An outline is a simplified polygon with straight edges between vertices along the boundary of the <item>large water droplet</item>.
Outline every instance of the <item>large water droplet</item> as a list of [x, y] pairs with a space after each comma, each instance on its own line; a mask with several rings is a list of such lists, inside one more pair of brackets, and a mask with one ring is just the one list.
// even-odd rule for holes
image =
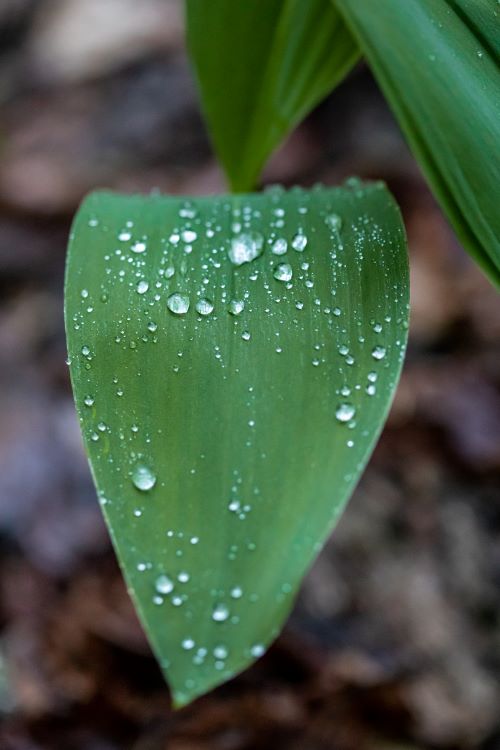
[[244, 309], [245, 305], [243, 300], [235, 299], [232, 299], [229, 304], [228, 309], [231, 314], [236, 316], [241, 314]]
[[356, 410], [352, 404], [348, 403], [341, 403], [338, 407], [335, 413], [336, 419], [340, 422], [344, 423], [348, 422], [355, 416]]
[[291, 265], [287, 263], [280, 263], [275, 267], [273, 275], [276, 280], [287, 282], [291, 280], [293, 275], [293, 271]]
[[278, 255], [282, 255], [286, 253], [288, 247], [286, 239], [282, 238], [278, 238], [273, 244], [271, 249], [273, 254]]
[[135, 487], [142, 491], [148, 491], [154, 487], [156, 483], [156, 476], [150, 468], [142, 464], [138, 464], [135, 468], [132, 474], [132, 480]]
[[291, 242], [293, 249], [299, 252], [303, 252], [307, 246], [308, 240], [306, 235], [299, 231], [294, 237]]
[[232, 263], [238, 266], [252, 261], [263, 253], [264, 245], [264, 240], [262, 234], [255, 232], [236, 235], [232, 240], [230, 249], [228, 255]]
[[181, 315], [187, 313], [189, 309], [190, 303], [189, 297], [187, 295], [179, 293], [173, 293], [168, 297], [167, 302], [167, 306], [170, 311], [175, 314]]
[[145, 252], [146, 248], [146, 244], [145, 242], [137, 241], [131, 246], [131, 250], [135, 253], [139, 254]]
[[195, 306], [196, 310], [199, 314], [203, 316], [207, 316], [211, 314], [214, 308], [212, 301], [206, 298], [202, 298], [197, 301]]

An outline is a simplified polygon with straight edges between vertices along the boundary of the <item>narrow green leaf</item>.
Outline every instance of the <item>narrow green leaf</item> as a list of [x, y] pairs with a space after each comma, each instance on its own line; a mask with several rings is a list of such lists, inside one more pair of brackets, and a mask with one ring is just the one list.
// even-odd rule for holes
[[229, 0], [187, 0], [187, 28], [188, 42], [198, 81], [204, 110], [217, 154], [227, 174], [232, 188], [237, 191], [253, 189], [268, 156], [300, 120], [339, 83], [358, 58], [357, 47], [340, 16], [328, 0], [255, 0], [240, 2]]
[[85, 201], [75, 221], [68, 257], [66, 285], [66, 327], [76, 405], [100, 500], [130, 591], [178, 706], [183, 704], [251, 664], [278, 634], [304, 575], [337, 520], [367, 460], [384, 421], [398, 379], [406, 340], [408, 305], [407, 258], [404, 231], [396, 205], [384, 186], [353, 183], [344, 189], [293, 190], [215, 198], [129, 197], [97, 192]]
[[498, 194], [500, 182], [500, 124], [499, 9], [496, 3], [484, 0], [380, 0], [376, 3], [360, 3], [356, 0], [334, 0], [354, 32], [409, 141], [435, 194], [465, 247], [495, 284], [500, 286], [500, 213], [498, 209]]

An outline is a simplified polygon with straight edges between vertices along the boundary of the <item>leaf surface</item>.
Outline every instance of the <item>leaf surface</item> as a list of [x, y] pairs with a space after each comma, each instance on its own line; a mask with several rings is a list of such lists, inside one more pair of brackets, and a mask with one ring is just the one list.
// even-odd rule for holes
[[489, 0], [380, 0], [376, 3], [361, 3], [356, 0], [335, 0], [335, 5], [339, 8], [358, 39], [360, 45], [391, 105], [432, 188], [464, 246], [496, 285], [500, 285], [500, 214], [498, 207], [500, 180], [500, 11], [497, 3]]
[[346, 188], [283, 191], [276, 188], [263, 194], [187, 199], [172, 197], [127, 197], [106, 193], [94, 193], [84, 202], [75, 221], [68, 256], [66, 283], [66, 328], [76, 406], [100, 501], [131, 593], [154, 650], [170, 684], [176, 705], [184, 704], [248, 666], [279, 633], [303, 577], [332, 530], [367, 461], [386, 416], [400, 372], [407, 332], [408, 288], [406, 243], [399, 210], [385, 187], [352, 181]]
[[236, 2], [232, 0], [187, 0], [187, 28], [188, 42], [199, 85], [203, 107], [216, 151], [234, 190], [245, 191], [253, 188], [268, 157], [299, 121], [339, 83], [358, 58], [357, 46], [338, 12], [328, 0], [253, 0], [249, 2]]

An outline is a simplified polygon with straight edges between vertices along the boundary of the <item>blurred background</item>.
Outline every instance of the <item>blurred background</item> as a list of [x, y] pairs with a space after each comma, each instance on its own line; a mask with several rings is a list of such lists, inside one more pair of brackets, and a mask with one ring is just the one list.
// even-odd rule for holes
[[121, 190], [199, 194], [223, 191], [225, 186], [208, 142], [184, 48], [182, 5], [174, 0], [0, 0], [0, 750], [496, 750], [500, 749], [500, 304], [497, 295], [460, 248], [430, 194], [368, 70], [362, 65], [315, 111], [274, 158], [266, 172], [265, 182], [335, 184], [350, 174], [386, 180], [403, 208], [411, 245], [412, 321], [408, 358], [391, 417], [365, 475], [333, 537], [310, 574], [286, 630], [268, 654], [249, 671], [175, 715], [170, 712], [168, 692], [130, 605], [102, 520], [82, 448], [69, 385], [62, 317], [65, 247], [72, 216], [84, 194], [99, 185]]

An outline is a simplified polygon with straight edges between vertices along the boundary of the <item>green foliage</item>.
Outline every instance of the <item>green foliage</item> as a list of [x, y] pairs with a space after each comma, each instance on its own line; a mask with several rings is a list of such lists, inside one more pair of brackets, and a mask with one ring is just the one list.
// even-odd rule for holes
[[99, 192], [86, 199], [75, 220], [69, 251], [66, 281], [66, 327], [72, 379], [77, 410], [100, 500], [125, 577], [150, 641], [171, 686], [175, 704], [180, 706], [241, 670], [258, 657], [279, 632], [303, 576], [335, 524], [369, 456], [388, 410], [401, 367], [407, 334], [408, 286], [406, 243], [399, 211], [385, 187], [352, 181], [346, 188], [284, 191], [277, 189], [258, 195], [237, 195], [212, 198], [128, 197]]
[[430, 184], [463, 244], [494, 283], [500, 285], [500, 214], [498, 207], [500, 180], [500, 82], [499, 59], [500, 35], [500, 9], [497, 3], [486, 0], [380, 0], [376, 3], [360, 3], [356, 0], [334, 0], [354, 32], [411, 145]]
[[[356, 58], [357, 43], [374, 72], [434, 192], [462, 242], [493, 283], [500, 285], [500, 213], [497, 208], [500, 179], [500, 8], [495, 0], [383, 0], [363, 3], [358, 0], [270, 1], [188, 0], [188, 34], [207, 119], [218, 153], [235, 189], [251, 189], [271, 151], [312, 106], [341, 80]], [[352, 39], [340, 16], [351, 30]]]
[[359, 56], [356, 45], [338, 12], [328, 0], [256, 0], [236, 2], [232, 0], [187, 0], [188, 42], [200, 87], [202, 102], [215, 147], [233, 190], [246, 191], [254, 187], [265, 161], [285, 136], [346, 74]]

